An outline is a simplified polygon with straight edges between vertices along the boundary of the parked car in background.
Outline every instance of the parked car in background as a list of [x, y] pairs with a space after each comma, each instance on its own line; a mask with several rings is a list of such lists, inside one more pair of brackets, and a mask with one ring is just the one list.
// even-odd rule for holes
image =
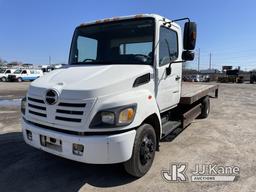
[[200, 76], [201, 75], [196, 74], [198, 75], [192, 75], [191, 77], [191, 81], [194, 82], [200, 82], [201, 81]]
[[3, 68], [1, 69], [0, 70], [0, 80], [4, 82], [7, 81], [8, 75], [14, 72], [16, 70], [14, 69]]
[[42, 76], [43, 76], [43, 74], [42, 70], [38, 69], [17, 69], [17, 70], [12, 73], [13, 74], [8, 75], [8, 81], [16, 81], [20, 82], [25, 81], [32, 81]]

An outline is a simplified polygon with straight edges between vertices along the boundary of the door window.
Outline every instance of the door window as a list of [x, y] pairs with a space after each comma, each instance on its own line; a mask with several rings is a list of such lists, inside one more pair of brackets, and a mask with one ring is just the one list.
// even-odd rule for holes
[[178, 58], [178, 37], [176, 32], [172, 30], [162, 26], [160, 29], [160, 33], [159, 52], [159, 66], [164, 66], [162, 65], [168, 64]]

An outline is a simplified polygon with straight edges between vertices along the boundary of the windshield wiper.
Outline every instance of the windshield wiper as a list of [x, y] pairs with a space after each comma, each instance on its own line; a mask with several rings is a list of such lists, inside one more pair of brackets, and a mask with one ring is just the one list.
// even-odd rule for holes
[[110, 61], [106, 61], [100, 60], [102, 61], [99, 60], [95, 60], [97, 61], [83, 62], [76, 62], [71, 64], [114, 64], [114, 63]]

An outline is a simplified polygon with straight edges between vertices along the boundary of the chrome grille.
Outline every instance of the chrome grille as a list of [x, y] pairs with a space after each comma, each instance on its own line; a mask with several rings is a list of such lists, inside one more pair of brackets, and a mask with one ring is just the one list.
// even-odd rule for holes
[[84, 107], [87, 105], [84, 103], [65, 103], [61, 102], [60, 104], [59, 102], [59, 106], [70, 107]]
[[35, 105], [29, 103], [28, 106], [32, 108], [43, 110], [45, 111], [46, 109], [46, 107], [39, 106]]
[[83, 115], [83, 111], [77, 111], [67, 110], [57, 109], [56, 111], [57, 113], [70, 114], [79, 115]]
[[33, 115], [36, 116], [45, 117], [46, 119], [47, 115], [46, 108], [43, 100], [34, 98], [28, 97], [28, 110], [29, 108], [28, 112]]
[[55, 119], [58, 120], [72, 122], [81, 122], [82, 120], [83, 119], [72, 118], [64, 117], [56, 116]]
[[30, 110], [29, 109], [29, 113], [33, 114], [34, 115], [43, 117], [47, 117], [47, 115], [42, 113], [37, 112]]
[[82, 118], [84, 113], [84, 109], [86, 105], [85, 103], [73, 103], [61, 102], [57, 105], [61, 107], [56, 109], [56, 115], [55, 119], [61, 121], [73, 122], [77, 122], [78, 123], [82, 121]]
[[44, 101], [42, 100], [29, 97], [28, 96], [28, 100], [33, 102], [40, 103], [44, 103]]
[[78, 125], [83, 122], [83, 119], [85, 115], [85, 112], [87, 104], [83, 102], [73, 101], [61, 101], [57, 104], [53, 105], [47, 105], [43, 99], [39, 98], [31, 97], [29, 95], [28, 100], [28, 112], [31, 116], [35, 117], [40, 120], [61, 125]]

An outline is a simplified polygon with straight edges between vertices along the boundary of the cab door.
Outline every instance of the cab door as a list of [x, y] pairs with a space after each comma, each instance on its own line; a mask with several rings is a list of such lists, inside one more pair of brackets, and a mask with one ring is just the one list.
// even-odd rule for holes
[[182, 63], [174, 63], [181, 60], [179, 50], [179, 46], [180, 42], [178, 32], [180, 29], [173, 26], [171, 28], [161, 25], [159, 32], [159, 44], [158, 48], [159, 54], [158, 54], [157, 77], [157, 90], [156, 92], [158, 105], [161, 112], [169, 109], [175, 106], [179, 103], [180, 97], [181, 87], [181, 83]]
[[6, 70], [5, 74], [6, 78], [10, 73], [11, 75], [11, 70]]
[[21, 77], [23, 81], [25, 81], [29, 80], [28, 73], [28, 71], [27, 70], [23, 70], [21, 74]]

